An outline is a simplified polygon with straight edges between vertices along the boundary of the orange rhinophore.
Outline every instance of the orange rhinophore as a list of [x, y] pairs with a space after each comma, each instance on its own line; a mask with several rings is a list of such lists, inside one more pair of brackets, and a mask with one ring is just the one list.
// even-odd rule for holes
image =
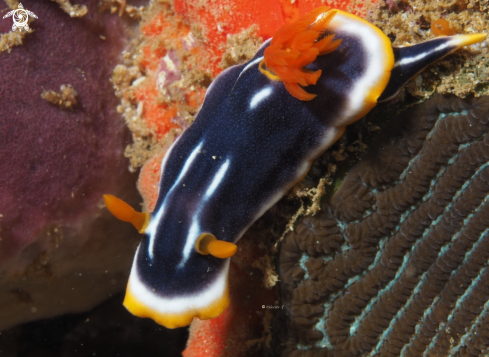
[[233, 243], [219, 240], [213, 235], [209, 233], [204, 233], [196, 240], [195, 247], [197, 252], [203, 255], [211, 255], [217, 258], [223, 259], [228, 258], [234, 255], [237, 251], [237, 246]]
[[132, 207], [122, 200], [112, 195], [104, 194], [103, 197], [105, 204], [107, 208], [114, 216], [120, 220], [131, 223], [140, 233], [144, 233], [145, 230], [149, 222], [150, 217], [147, 212], [139, 212], [135, 211]]
[[326, 54], [333, 51], [341, 44], [341, 40], [334, 40], [334, 34], [327, 35], [321, 38], [324, 33], [327, 26], [336, 14], [336, 10], [328, 11], [330, 7], [319, 7], [313, 11], [293, 23], [282, 26], [277, 32], [273, 38], [269, 47], [264, 50], [264, 59], [260, 64], [260, 71], [269, 77], [270, 79], [283, 81], [286, 89], [293, 96], [304, 101], [311, 100], [317, 96], [306, 92], [302, 87], [315, 84], [321, 75], [322, 70], [312, 71], [303, 68], [315, 60], [317, 56]]
[[441, 19], [439, 19], [434, 21], [431, 25], [431, 29], [432, 33], [436, 36], [450, 36], [455, 34], [455, 31], [451, 28], [450, 24], [447, 20]]

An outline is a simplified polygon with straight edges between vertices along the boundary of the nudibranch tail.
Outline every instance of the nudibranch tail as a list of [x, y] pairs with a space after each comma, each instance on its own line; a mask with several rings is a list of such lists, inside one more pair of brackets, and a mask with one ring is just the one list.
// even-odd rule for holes
[[291, 95], [300, 100], [307, 101], [314, 99], [317, 95], [306, 92], [302, 87], [315, 84], [321, 75], [322, 70], [311, 71], [303, 67], [312, 63], [318, 56], [326, 54], [335, 50], [341, 44], [341, 40], [334, 40], [334, 34], [324, 35], [325, 30], [338, 11], [329, 9], [329, 7], [321, 7], [314, 10], [293, 23], [285, 25], [280, 28], [272, 39], [270, 46], [265, 49], [264, 53], [264, 57], [258, 69], [270, 79], [283, 81], [286, 89]]
[[132, 207], [122, 200], [112, 195], [107, 194], [103, 195], [105, 204], [107, 208], [114, 216], [120, 220], [131, 223], [140, 233], [144, 233], [147, 226], [148, 226], [150, 218], [149, 214], [146, 212], [139, 212], [135, 211]]
[[395, 59], [395, 64], [389, 82], [381, 96], [378, 100], [380, 102], [387, 101], [395, 97], [408, 81], [422, 71], [429, 65], [454, 52], [464, 47], [483, 41], [488, 36], [485, 34], [470, 34], [466, 35], [443, 36], [410, 46], [393, 48]]
[[452, 52], [462, 48], [463, 47], [478, 43], [486, 39], [487, 38], [487, 34], [468, 34], [466, 35], [458, 35], [452, 36], [452, 40], [450, 44], [454, 46], [455, 46], [455, 48]]

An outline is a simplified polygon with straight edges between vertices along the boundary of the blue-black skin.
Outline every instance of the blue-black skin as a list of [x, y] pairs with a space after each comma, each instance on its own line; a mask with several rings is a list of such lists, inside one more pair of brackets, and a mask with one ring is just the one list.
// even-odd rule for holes
[[[141, 281], [158, 295], [168, 298], [194, 295], [214, 282], [226, 261], [209, 255], [201, 255], [193, 248], [187, 261], [181, 266], [182, 254], [186, 241], [188, 230], [197, 215], [200, 219], [200, 232], [212, 233], [220, 240], [236, 243], [240, 236], [258, 217], [258, 213], [279, 193], [284, 193], [300, 179], [297, 175], [298, 167], [319, 155], [321, 144], [345, 109], [347, 96], [356, 80], [366, 69], [364, 48], [359, 40], [346, 34], [336, 33], [336, 37], [343, 41], [338, 49], [326, 55], [318, 57], [308, 68], [312, 70], [322, 69], [323, 73], [316, 84], [306, 87], [307, 92], [318, 95], [312, 101], [301, 101], [291, 96], [280, 81], [273, 81], [258, 70], [259, 61], [242, 73], [247, 64], [232, 67], [219, 76], [208, 91], [202, 108], [193, 124], [173, 146], [160, 183], [159, 197], [154, 212], [155, 216], [165, 199], [169, 213], [159, 223], [153, 246], [153, 259], [148, 255], [149, 237], [144, 236], [135, 261]], [[168, 196], [189, 156], [202, 140], [206, 140], [185, 178]], [[229, 160], [229, 167], [220, 185], [206, 202], [203, 198], [214, 177], [226, 160]], [[420, 44], [396, 53], [396, 62], [407, 56], [414, 57], [433, 48], [428, 45]], [[397, 93], [405, 83], [405, 75], [392, 76], [387, 88], [389, 93]], [[424, 67], [447, 54], [445, 53], [409, 66], [411, 76], [421, 71]], [[270, 95], [253, 109], [249, 108], [254, 96], [268, 86], [272, 89]], [[268, 41], [261, 48], [250, 62], [262, 56]]]
[[[302, 101], [290, 96], [282, 82], [271, 80], [259, 72], [258, 62], [238, 77], [247, 64], [232, 67], [216, 79], [207, 93], [203, 106], [193, 124], [173, 146], [160, 185], [159, 197], [154, 211], [156, 215], [165, 197], [172, 213], [159, 223], [152, 259], [147, 254], [149, 242], [148, 235], [143, 238], [136, 263], [141, 280], [150, 288], [167, 297], [176, 297], [202, 290], [203, 284], [210, 283], [215, 279], [225, 261], [210, 255], [201, 255], [194, 250], [184, 267], [178, 268], [188, 229], [205, 193], [217, 171], [226, 160], [230, 159], [230, 166], [221, 184], [202, 210], [200, 222], [202, 230], [215, 235], [218, 239], [235, 243], [246, 228], [253, 223], [259, 210], [277, 193], [289, 189], [298, 179], [296, 173], [298, 167], [306, 160], [312, 160], [311, 153], [317, 150], [335, 119], [339, 117], [345, 105], [345, 95], [355, 80], [365, 69], [362, 47], [355, 38], [341, 36], [343, 41], [339, 48], [326, 56], [321, 56], [307, 68], [322, 69], [323, 73], [316, 86], [307, 86], [307, 91], [319, 95], [312, 101]], [[192, 178], [185, 181], [166, 198], [167, 193], [174, 184], [190, 154], [204, 138], [205, 144], [186, 176]], [[253, 109], [249, 109], [252, 98], [261, 90], [269, 86], [273, 89], [271, 94]], [[262, 56], [268, 44], [264, 44], [252, 60]]]

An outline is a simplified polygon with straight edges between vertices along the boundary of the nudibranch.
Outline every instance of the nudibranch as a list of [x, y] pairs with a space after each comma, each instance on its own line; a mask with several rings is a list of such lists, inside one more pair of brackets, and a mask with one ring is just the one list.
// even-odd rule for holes
[[229, 68], [216, 78], [208, 89], [203, 105], [194, 122], [172, 145], [162, 162], [158, 199], [152, 215], [137, 212], [113, 196], [105, 195], [107, 208], [118, 218], [132, 223], [144, 236], [136, 252], [123, 305], [134, 315], [151, 318], [163, 326], [174, 328], [188, 325], [194, 317], [206, 319], [218, 316], [228, 306], [228, 281], [229, 257], [236, 252], [236, 244], [248, 227], [306, 175], [313, 161], [342, 135], [347, 125], [363, 117], [379, 102], [393, 98], [407, 81], [431, 63], [460, 48], [483, 40], [486, 36], [477, 34], [443, 37], [408, 47], [393, 48], [388, 38], [375, 26], [349, 13], [321, 6], [294, 23], [282, 27], [274, 38], [265, 42], [250, 62]]

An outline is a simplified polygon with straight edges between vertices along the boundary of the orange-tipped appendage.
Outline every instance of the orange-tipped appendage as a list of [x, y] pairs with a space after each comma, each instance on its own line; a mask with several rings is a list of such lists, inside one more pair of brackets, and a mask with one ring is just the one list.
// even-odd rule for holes
[[234, 255], [237, 251], [237, 247], [234, 243], [218, 240], [214, 240], [209, 243], [208, 248], [209, 253], [213, 256], [219, 258], [223, 259], [228, 258]]
[[204, 233], [196, 240], [195, 247], [198, 252], [203, 255], [207, 255], [209, 254], [215, 257], [223, 259], [228, 258], [234, 255], [237, 251], [237, 247], [234, 243], [219, 240], [213, 235], [209, 233]]
[[131, 223], [140, 233], [144, 233], [145, 230], [149, 222], [150, 217], [147, 212], [139, 212], [135, 211], [132, 207], [122, 200], [112, 195], [106, 194], [103, 196], [105, 204], [107, 208], [114, 216], [120, 220]]
[[270, 46], [265, 49], [264, 54], [264, 59], [260, 65], [260, 71], [272, 80], [280, 80], [284, 82], [285, 87], [292, 96], [305, 101], [311, 100], [317, 96], [306, 92], [302, 87], [316, 84], [321, 74], [320, 70], [314, 71], [310, 71], [304, 68], [315, 60], [317, 56], [326, 54], [333, 51], [341, 44], [341, 40], [334, 40], [334, 34], [328, 35], [317, 41], [323, 34], [327, 26], [336, 14], [335, 10], [328, 11], [330, 7], [319, 7], [293, 23], [282, 26], [277, 32], [271, 41]]

